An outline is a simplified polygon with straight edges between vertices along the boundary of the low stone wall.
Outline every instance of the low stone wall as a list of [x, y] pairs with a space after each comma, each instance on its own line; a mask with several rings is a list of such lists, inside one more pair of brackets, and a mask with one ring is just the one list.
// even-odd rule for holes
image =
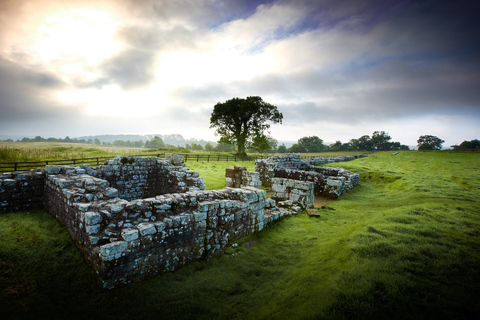
[[[262, 230], [269, 221], [264, 221], [266, 202], [266, 192], [255, 188], [236, 189], [232, 188], [210, 191], [191, 191], [183, 193], [160, 195], [155, 197], [128, 201], [120, 198], [113, 198], [116, 189], [108, 187], [108, 182], [100, 179], [96, 180], [84, 175], [71, 175], [67, 177], [59, 174], [48, 178], [50, 195], [49, 209], [70, 231], [75, 241], [89, 263], [97, 273], [101, 287], [111, 288], [152, 277], [160, 273], [173, 270], [194, 260], [209, 258], [223, 253], [229, 242], [243, 236]], [[86, 192], [84, 197], [75, 199], [78, 189], [83, 187], [88, 180], [95, 198], [100, 194], [107, 196], [103, 200], [85, 201], [91, 192]], [[275, 208], [280, 214], [278, 218], [295, 213], [287, 209]], [[84, 201], [71, 203], [72, 200]], [[63, 195], [69, 195], [66, 200]]]
[[272, 178], [272, 190], [273, 192], [271, 198], [277, 201], [282, 201], [289, 200], [301, 207], [303, 210], [314, 207], [314, 182], [307, 182], [289, 179], [277, 178]]
[[[51, 175], [47, 187], [51, 194], [48, 208], [70, 231], [75, 241], [87, 260], [97, 273], [101, 285], [106, 289], [151, 277], [163, 272], [171, 271], [194, 260], [208, 258], [223, 253], [229, 241], [263, 229], [264, 225], [263, 219], [266, 195], [265, 191], [254, 189], [226, 189], [215, 191], [191, 191], [184, 193], [160, 195], [155, 197], [128, 201], [120, 198], [111, 198], [116, 195], [106, 180], [96, 180], [84, 175], [73, 176]], [[90, 192], [86, 192], [82, 198], [75, 198], [79, 187], [84, 187], [86, 180], [94, 191], [93, 196], [98, 197], [98, 193], [112, 195], [102, 200], [85, 201]], [[70, 202], [77, 199], [84, 202]]]
[[260, 180], [260, 174], [256, 172], [249, 172], [246, 167], [242, 166], [236, 166], [233, 168], [227, 168], [225, 178], [225, 187], [241, 188], [242, 187], [252, 187], [260, 189], [263, 183]]
[[323, 157], [309, 158], [305, 160], [304, 161], [311, 165], [325, 164], [329, 163], [333, 163], [351, 161], [359, 158], [368, 157], [368, 155], [366, 154], [359, 154], [355, 155], [341, 156], [327, 158]]
[[272, 182], [274, 178], [281, 178], [313, 182], [314, 184], [314, 194], [320, 196], [333, 198], [337, 198], [358, 184], [359, 180], [359, 175], [343, 169], [338, 168], [318, 167], [311, 165], [307, 161], [302, 161], [301, 156], [297, 154], [291, 155], [277, 155], [267, 159], [256, 160], [255, 167], [255, 171], [259, 173], [263, 186], [272, 187]]
[[7, 173], [0, 174], [0, 212], [8, 212], [41, 208], [43, 207], [43, 202], [45, 171], [44, 169], [35, 169], [30, 171]]
[[[299, 207], [288, 201], [280, 202], [282, 207], [277, 207], [274, 200], [266, 198], [266, 191], [252, 187], [228, 188], [220, 190], [205, 191], [203, 180], [198, 173], [185, 169], [182, 157], [171, 155], [168, 159], [136, 157], [117, 157], [96, 168], [84, 165], [74, 166], [52, 166], [27, 172], [1, 175], [2, 211], [13, 211], [42, 205], [66, 227], [85, 259], [95, 271], [101, 286], [109, 289], [155, 276], [160, 273], [174, 270], [194, 260], [210, 258], [223, 253], [229, 242], [249, 234], [260, 231], [268, 224], [299, 211]], [[238, 167], [242, 184], [260, 187], [257, 173], [248, 173], [245, 167]], [[135, 200], [136, 195], [143, 197]]]
[[[168, 193], [179, 193], [186, 192], [190, 190], [202, 190], [205, 188], [203, 178], [199, 177], [199, 173], [184, 167], [183, 160], [178, 159], [178, 155], [167, 155], [165, 159], [149, 157], [117, 157], [112, 160], [106, 161], [104, 165], [98, 167], [90, 172], [89, 174], [106, 180], [119, 191], [119, 197], [126, 200], [151, 197], [156, 195]], [[169, 158], [178, 165], [173, 165], [167, 158]]]
[[[111, 288], [152, 277], [160, 273], [174, 270], [194, 260], [209, 258], [223, 253], [229, 242], [249, 234], [260, 231], [269, 224], [313, 205], [313, 195], [321, 185], [324, 192], [338, 196], [358, 183], [358, 176], [342, 169], [312, 167], [297, 156], [274, 158], [279, 161], [266, 161], [261, 167], [271, 175], [269, 182], [274, 188], [274, 199], [267, 199], [265, 191], [260, 189], [262, 172], [248, 172], [244, 166], [226, 170], [226, 181], [236, 187], [219, 190], [205, 191], [205, 186], [199, 174], [184, 167], [183, 157], [169, 154], [166, 159], [141, 157], [117, 157], [95, 168], [88, 166], [49, 166], [45, 168], [0, 175], [0, 207], [2, 211], [14, 211], [43, 206], [67, 228], [82, 254], [95, 271], [102, 287]], [[279, 179], [282, 174], [295, 180]]]

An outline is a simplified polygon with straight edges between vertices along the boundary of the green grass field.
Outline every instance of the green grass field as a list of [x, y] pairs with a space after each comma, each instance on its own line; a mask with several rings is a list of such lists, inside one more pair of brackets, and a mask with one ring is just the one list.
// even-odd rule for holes
[[[334, 210], [321, 210], [321, 219], [309, 218], [305, 213], [288, 218], [255, 235], [238, 240], [239, 247], [228, 249], [226, 254], [213, 260], [196, 262], [173, 273], [169, 273], [144, 282], [109, 291], [97, 288], [93, 272], [86, 264], [70, 239], [68, 232], [50, 215], [42, 211], [2, 214], [0, 220], [0, 309], [2, 319], [136, 319], [140, 318], [171, 319], [478, 319], [480, 315], [479, 299], [480, 293], [480, 154], [445, 152], [402, 152], [394, 157], [384, 153], [350, 162], [332, 164], [361, 174], [360, 184], [337, 201], [329, 204]], [[201, 172], [208, 188], [222, 187], [225, 167], [233, 167], [233, 163], [191, 163], [186, 165]], [[246, 166], [253, 170], [253, 161]]]
[[151, 149], [113, 146], [107, 146], [72, 143], [29, 142], [28, 143], [4, 142], [0, 142], [0, 162], [20, 162], [35, 161], [73, 159], [99, 157], [112, 157], [118, 155], [127, 155], [151, 153], [156, 153], [156, 151]]

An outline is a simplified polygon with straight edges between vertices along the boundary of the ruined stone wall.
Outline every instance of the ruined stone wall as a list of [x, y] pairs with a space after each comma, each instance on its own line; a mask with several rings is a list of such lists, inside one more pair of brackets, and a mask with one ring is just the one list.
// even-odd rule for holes
[[0, 187], [3, 211], [21, 210], [27, 207], [39, 206], [43, 199], [45, 208], [67, 228], [82, 254], [95, 271], [102, 287], [111, 288], [152, 277], [160, 273], [173, 270], [194, 260], [212, 257], [223, 253], [229, 242], [246, 235], [260, 231], [267, 225], [299, 211], [303, 207], [309, 207], [313, 183], [295, 182], [279, 179], [278, 202], [266, 198], [266, 192], [260, 189], [259, 173], [248, 173], [245, 167], [234, 168], [234, 176], [239, 175], [241, 189], [227, 188], [220, 190], [205, 191], [203, 180], [198, 174], [187, 169], [180, 157], [172, 156], [170, 161], [158, 158], [118, 157], [96, 168], [84, 165], [76, 166], [49, 166], [45, 169], [32, 170], [28, 172], [2, 175]]
[[314, 183], [296, 180], [280, 178], [272, 178], [272, 190], [273, 192], [271, 198], [277, 201], [282, 201], [289, 200], [298, 205], [303, 209], [313, 208], [314, 204]]
[[260, 189], [263, 183], [260, 180], [260, 174], [256, 172], [249, 172], [246, 167], [242, 166], [236, 166], [233, 168], [227, 168], [225, 178], [225, 187], [239, 188], [244, 187], [252, 187]]
[[263, 186], [268, 187], [272, 186], [271, 179], [275, 177], [275, 169], [281, 168], [298, 170], [302, 170], [306, 164], [302, 162], [301, 156], [297, 154], [290, 154], [286, 155], [275, 155], [269, 158], [265, 159], [256, 160], [255, 165], [255, 172], [259, 173], [261, 182]]
[[93, 256], [92, 261], [103, 287], [109, 288], [154, 276], [159, 273], [175, 270], [179, 267], [195, 260], [209, 258], [223, 253], [229, 242], [243, 236], [262, 230], [264, 226], [264, 211], [266, 195], [265, 191], [249, 189], [227, 189], [222, 190], [189, 192], [183, 194], [165, 195], [149, 199], [137, 200], [127, 203], [120, 215], [126, 218], [120, 219], [118, 213], [114, 218], [104, 222], [105, 225], [116, 225], [118, 238], [104, 244], [100, 243], [98, 254]]
[[[32, 198], [39, 207], [43, 203], [47, 211], [56, 217], [68, 230], [85, 259], [94, 270], [102, 287], [111, 288], [152, 277], [160, 273], [174, 270], [194, 260], [210, 258], [223, 253], [229, 242], [249, 234], [260, 231], [268, 224], [297, 212], [300, 208], [286, 202], [282, 208], [277, 207], [274, 200], [266, 198], [266, 191], [250, 187], [205, 191], [203, 180], [197, 172], [193, 172], [184, 167], [183, 160], [179, 157], [172, 156], [170, 161], [157, 158], [129, 157], [117, 157], [96, 168], [85, 165], [73, 166], [51, 166], [34, 171], [2, 175], [1, 185], [8, 194], [15, 195], [20, 186], [29, 187], [27, 196]], [[260, 187], [257, 173], [248, 173], [245, 168], [238, 168], [243, 185], [253, 185]], [[5, 211], [12, 211], [16, 202], [5, 198]]]
[[318, 167], [310, 165], [308, 161], [302, 161], [301, 156], [297, 154], [291, 155], [277, 155], [267, 159], [256, 160], [255, 167], [255, 171], [259, 173], [263, 185], [271, 188], [273, 179], [277, 177], [281, 178], [314, 182], [314, 195], [333, 198], [337, 198], [358, 184], [359, 180], [359, 175], [343, 169], [338, 168]]
[[175, 165], [165, 159], [150, 157], [116, 157], [112, 160], [106, 161], [104, 165], [97, 167], [91, 174], [108, 181], [112, 187], [118, 189], [120, 198], [128, 200], [151, 197], [156, 195], [168, 193], [185, 192], [191, 190], [202, 190], [205, 188], [203, 178], [199, 177], [199, 173], [190, 170], [184, 167], [183, 161], [174, 157]]
[[[327, 180], [325, 176], [319, 172], [311, 171], [294, 170], [283, 168], [276, 168], [274, 171], [274, 177], [295, 180], [310, 182], [314, 183], [314, 194], [318, 196], [324, 196], [324, 191], [326, 183], [327, 185]], [[275, 178], [271, 178], [272, 184], [273, 189], [273, 182]]]
[[342, 162], [351, 161], [359, 158], [368, 157], [368, 155], [366, 154], [359, 154], [355, 155], [342, 156], [334, 157], [328, 157], [330, 158], [325, 157], [321, 157], [309, 158], [305, 160], [304, 161], [309, 164], [313, 165]]
[[[152, 277], [162, 272], [171, 271], [194, 260], [212, 257], [223, 253], [229, 241], [262, 230], [267, 223], [295, 212], [290, 210], [276, 207], [266, 200], [266, 192], [255, 188], [234, 189], [229, 187], [222, 190], [206, 191], [200, 190], [183, 193], [167, 194], [149, 198], [129, 201], [115, 197], [118, 191], [108, 186], [108, 181], [86, 175], [83, 168], [77, 168], [76, 172], [69, 168], [68, 173], [62, 168], [48, 168], [47, 191], [49, 195], [48, 209], [69, 229], [74, 240], [88, 262], [94, 268], [102, 287], [111, 288]], [[265, 212], [277, 211], [265, 219]], [[267, 201], [271, 206], [266, 208]]]
[[35, 169], [30, 171], [7, 173], [0, 174], [0, 212], [8, 212], [41, 208], [43, 207], [43, 196], [45, 172], [45, 169]]
[[63, 166], [47, 166], [46, 170], [47, 174], [45, 184], [45, 209], [54, 216], [70, 231], [71, 235], [78, 247], [84, 254], [92, 251], [92, 246], [97, 244], [101, 240], [97, 235], [100, 229], [100, 224], [103, 220], [102, 217], [86, 211], [92, 206], [99, 208], [101, 207], [100, 203], [113, 204], [118, 195], [118, 190], [110, 187], [108, 181], [91, 176], [85, 173], [90, 170], [89, 166], [61, 167]]

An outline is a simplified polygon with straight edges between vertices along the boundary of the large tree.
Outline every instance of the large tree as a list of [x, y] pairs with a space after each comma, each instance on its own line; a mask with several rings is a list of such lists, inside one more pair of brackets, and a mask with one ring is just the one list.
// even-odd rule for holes
[[442, 145], [445, 141], [435, 136], [429, 135], [421, 135], [417, 141], [418, 145], [418, 150], [441, 150], [442, 146]]
[[255, 96], [251, 96], [244, 99], [238, 98], [234, 98], [221, 103], [216, 104], [210, 118], [210, 128], [216, 128], [215, 134], [221, 136], [219, 143], [235, 143], [237, 147], [237, 155], [244, 156], [246, 155], [245, 151], [247, 147], [254, 143], [258, 146], [263, 141], [268, 141], [268, 137], [266, 134], [270, 126], [267, 121], [275, 123], [282, 123], [283, 115], [278, 111], [277, 107], [263, 101], [261, 97]]

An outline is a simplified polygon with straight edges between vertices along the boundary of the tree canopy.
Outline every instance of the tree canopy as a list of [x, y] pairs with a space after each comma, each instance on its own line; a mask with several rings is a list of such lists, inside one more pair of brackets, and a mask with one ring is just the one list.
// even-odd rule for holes
[[441, 150], [442, 146], [442, 145], [445, 141], [435, 136], [431, 135], [421, 135], [417, 141], [418, 145], [418, 150]]
[[466, 140], [461, 143], [459, 147], [458, 145], [455, 149], [462, 150], [480, 150], [480, 140], [476, 139], [470, 141], [466, 141]]
[[298, 145], [302, 147], [305, 151], [303, 151], [309, 153], [316, 152], [320, 152], [324, 150], [325, 146], [322, 139], [321, 139], [317, 136], [312, 136], [310, 137], [304, 137], [298, 140]]
[[275, 123], [282, 123], [283, 116], [274, 105], [264, 102], [261, 97], [255, 96], [251, 96], [244, 99], [240, 98], [234, 98], [221, 103], [216, 104], [210, 118], [210, 128], [216, 128], [215, 134], [221, 136], [219, 143], [235, 143], [237, 147], [237, 155], [246, 156], [245, 149], [251, 145], [262, 146], [268, 142], [269, 138], [266, 134], [270, 126], [267, 121]]
[[166, 147], [165, 143], [163, 141], [160, 137], [156, 136], [151, 139], [151, 140], [146, 142], [145, 144], [145, 148], [154, 148], [156, 149]]

